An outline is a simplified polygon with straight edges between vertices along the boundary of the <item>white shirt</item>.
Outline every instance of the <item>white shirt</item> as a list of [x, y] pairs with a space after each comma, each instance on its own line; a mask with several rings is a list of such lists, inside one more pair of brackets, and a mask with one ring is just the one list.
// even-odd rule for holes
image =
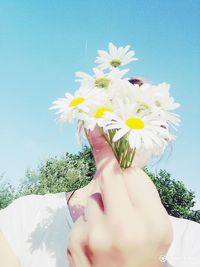
[[[16, 255], [19, 259], [22, 267], [69, 267], [66, 249], [67, 251], [68, 240], [70, 229], [72, 228], [73, 222], [67, 205], [65, 192], [60, 192], [62, 193], [39, 195], [31, 195], [20, 197], [4, 209], [0, 210], [0, 229]], [[173, 228], [174, 238], [167, 255], [160, 258], [160, 260], [164, 261], [166, 267], [200, 267], [200, 224], [184, 219], [180, 219], [170, 216], [171, 223]]]

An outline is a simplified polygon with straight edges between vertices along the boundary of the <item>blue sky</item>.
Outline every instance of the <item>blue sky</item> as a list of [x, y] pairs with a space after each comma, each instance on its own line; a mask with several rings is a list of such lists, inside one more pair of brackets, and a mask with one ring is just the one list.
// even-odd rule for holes
[[79, 150], [75, 138], [75, 125], [67, 125], [62, 128], [55, 123], [55, 113], [47, 109], [55, 99], [63, 96], [65, 92], [77, 89], [74, 79], [75, 70], [91, 72], [98, 49], [106, 49], [110, 41], [119, 46], [130, 44], [140, 61], [135, 62], [130, 65], [132, 75], [143, 77], [153, 83], [165, 81], [171, 84], [171, 93], [181, 105], [179, 112], [182, 118], [182, 122], [177, 134], [177, 139], [173, 146], [173, 150], [169, 159], [165, 158], [153, 168], [165, 168], [177, 179], [182, 180], [188, 187], [196, 192], [197, 198], [200, 198], [199, 160], [200, 152], [199, 136], [200, 128], [198, 121], [200, 116], [198, 79], [200, 66], [200, 2], [189, 0], [166, 1], [128, 0], [123, 1], [115, 0], [89, 0], [83, 1], [79, 0], [42, 0], [38, 1], [26, 0], [1, 0], [0, 7], [0, 111], [0, 119], [1, 123], [0, 134], [0, 174], [4, 174], [5, 179], [9, 180], [16, 185], [23, 176], [27, 168], [35, 169], [38, 164], [50, 156], [61, 155], [68, 151], [74, 153]]

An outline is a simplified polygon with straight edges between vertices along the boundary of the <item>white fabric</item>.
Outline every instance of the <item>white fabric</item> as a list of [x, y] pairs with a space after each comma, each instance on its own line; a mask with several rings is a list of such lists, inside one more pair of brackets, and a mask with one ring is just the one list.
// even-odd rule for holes
[[65, 193], [63, 193], [40, 195], [31, 195], [22, 197], [16, 200], [6, 208], [0, 211], [0, 228], [16, 255], [20, 259], [21, 267], [68, 267], [68, 262], [66, 254], [68, 234], [73, 223], [66, 204]]
[[168, 263], [170, 263], [171, 264], [165, 266], [182, 267], [200, 267], [200, 224], [192, 221], [180, 218], [175, 218], [177, 217], [170, 216], [170, 218], [172, 225], [174, 238], [173, 236], [173, 241], [167, 254]]
[[[0, 211], [0, 229], [16, 255], [19, 259], [21, 263], [21, 267], [69, 267], [66, 250], [67, 248], [69, 233], [73, 223], [66, 201], [65, 191], [60, 193], [41, 195], [31, 195], [22, 197], [14, 201], [6, 208]], [[180, 219], [170, 216], [171, 223], [173, 228], [174, 238], [171, 246], [166, 257], [161, 258], [165, 263], [165, 267], [200, 267], [200, 224], [184, 219]]]

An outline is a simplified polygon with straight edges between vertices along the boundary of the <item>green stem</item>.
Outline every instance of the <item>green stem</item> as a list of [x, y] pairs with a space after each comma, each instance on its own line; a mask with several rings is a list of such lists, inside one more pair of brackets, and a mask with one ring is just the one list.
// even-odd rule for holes
[[[116, 131], [115, 129], [108, 130], [108, 134], [104, 133], [103, 128], [99, 128], [100, 130], [111, 147], [115, 156], [117, 159], [121, 168], [125, 169], [130, 167], [131, 166], [135, 155], [136, 149], [131, 149], [129, 143], [125, 136], [116, 142], [114, 142], [112, 141]], [[92, 148], [92, 146], [88, 137], [87, 131], [84, 127], [84, 131], [89, 143], [91, 150]]]

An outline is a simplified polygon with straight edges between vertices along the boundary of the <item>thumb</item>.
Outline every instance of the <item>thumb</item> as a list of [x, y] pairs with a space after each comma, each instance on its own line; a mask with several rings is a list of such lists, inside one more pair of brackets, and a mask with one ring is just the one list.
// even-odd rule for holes
[[112, 167], [119, 168], [119, 165], [117, 160], [111, 147], [107, 141], [106, 140], [101, 130], [97, 127], [94, 127], [96, 128], [92, 131], [88, 131], [88, 138], [91, 145], [92, 149], [96, 164], [97, 171], [105, 167], [109, 162], [109, 164], [113, 163], [111, 164], [116, 165]]

